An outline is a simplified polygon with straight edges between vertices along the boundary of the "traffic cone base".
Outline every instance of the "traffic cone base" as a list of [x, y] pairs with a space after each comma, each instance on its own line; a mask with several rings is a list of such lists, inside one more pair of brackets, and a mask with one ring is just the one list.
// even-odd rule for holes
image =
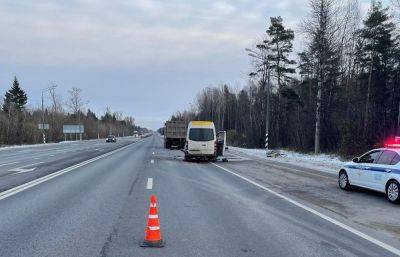
[[147, 241], [143, 241], [140, 245], [140, 247], [153, 247], [160, 248], [165, 246], [165, 242], [162, 240], [160, 240], [155, 242]]

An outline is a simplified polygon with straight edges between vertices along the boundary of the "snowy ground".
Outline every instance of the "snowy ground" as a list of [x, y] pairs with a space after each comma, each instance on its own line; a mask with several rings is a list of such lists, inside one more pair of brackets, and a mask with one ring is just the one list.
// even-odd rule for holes
[[[81, 140], [62, 141], [58, 143], [50, 143], [42, 144], [44, 143], [35, 144], [17, 145], [9, 145], [4, 146], [0, 145], [0, 151], [14, 149], [25, 148], [29, 148], [42, 147], [54, 145], [73, 143], [79, 143], [85, 141], [94, 141], [98, 140], [103, 142], [104, 138], [99, 138], [101, 139], [94, 138], [96, 139], [88, 139], [80, 141]], [[127, 136], [123, 138], [136, 138], [133, 136]], [[116, 138], [120, 138], [122, 137], [118, 137]]]
[[300, 153], [292, 151], [282, 150], [278, 150], [279, 154], [275, 157], [267, 157], [265, 149], [249, 149], [229, 146], [229, 150], [232, 150], [233, 154], [236, 151], [247, 155], [253, 157], [265, 159], [278, 162], [287, 163], [295, 165], [331, 173], [337, 173], [338, 169], [348, 160], [342, 160], [337, 156], [333, 155], [321, 154], [317, 155]]
[[61, 141], [63, 142], [55, 143], [48, 143], [44, 144], [40, 143], [41, 144], [36, 144], [18, 145], [4, 146], [0, 146], [0, 151], [12, 149], [27, 148], [41, 147], [46, 146], [51, 146], [51, 145], [67, 143], [78, 142], [76, 141]]

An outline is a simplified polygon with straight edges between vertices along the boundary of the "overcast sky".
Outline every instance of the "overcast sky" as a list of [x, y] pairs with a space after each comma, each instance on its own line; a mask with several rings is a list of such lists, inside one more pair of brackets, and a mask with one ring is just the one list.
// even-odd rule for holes
[[[1, 96], [10, 87], [14, 74], [18, 77], [21, 85], [28, 93], [30, 106], [39, 106], [41, 89], [55, 81], [58, 85], [57, 91], [66, 98], [68, 89], [75, 87], [82, 88], [84, 100], [88, 102], [87, 107], [100, 114], [109, 106], [114, 110], [135, 117], [137, 124], [155, 129], [162, 126], [163, 122], [176, 111], [189, 107], [198, 92], [204, 87], [225, 82], [240, 89], [246, 82], [250, 63], [244, 48], [252, 46], [263, 33], [270, 16], [282, 16], [285, 24], [296, 31], [301, 20], [306, 14], [308, 9], [307, 0], [259, 0], [247, 1], [243, 0], [229, 1], [204, 0], [188, 1], [163, 0], [157, 1], [133, 0], [30, 0], [0, 0], [0, 90]], [[369, 1], [360, 1], [364, 10], [368, 8]], [[296, 48], [300, 48], [301, 44], [297, 41]]]

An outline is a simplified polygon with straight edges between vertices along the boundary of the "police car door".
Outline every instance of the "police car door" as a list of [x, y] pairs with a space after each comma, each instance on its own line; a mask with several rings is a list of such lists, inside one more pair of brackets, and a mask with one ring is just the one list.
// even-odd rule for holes
[[386, 183], [391, 173], [394, 169], [393, 165], [399, 157], [397, 153], [393, 151], [389, 150], [384, 150], [377, 161], [376, 162], [376, 166], [373, 171], [369, 174], [368, 179], [370, 182], [373, 189], [384, 192]]
[[356, 176], [356, 180], [354, 184], [365, 187], [372, 188], [373, 188], [373, 184], [372, 179], [374, 170], [377, 166], [376, 162], [379, 158], [382, 152], [381, 150], [374, 150], [367, 153], [360, 157], [359, 162], [356, 166], [356, 170], [355, 168], [356, 173], [355, 178]]

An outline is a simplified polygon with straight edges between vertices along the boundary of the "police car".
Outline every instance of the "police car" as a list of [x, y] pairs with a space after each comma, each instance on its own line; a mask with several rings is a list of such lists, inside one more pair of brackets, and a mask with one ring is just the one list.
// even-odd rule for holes
[[397, 140], [396, 143], [385, 144], [384, 148], [375, 149], [368, 152], [359, 157], [355, 158], [350, 162], [346, 163], [339, 171], [338, 180], [339, 187], [344, 190], [348, 190], [353, 186], [361, 187], [385, 193], [388, 200], [392, 203], [400, 203], [400, 196], [399, 192], [400, 188], [400, 144]]

